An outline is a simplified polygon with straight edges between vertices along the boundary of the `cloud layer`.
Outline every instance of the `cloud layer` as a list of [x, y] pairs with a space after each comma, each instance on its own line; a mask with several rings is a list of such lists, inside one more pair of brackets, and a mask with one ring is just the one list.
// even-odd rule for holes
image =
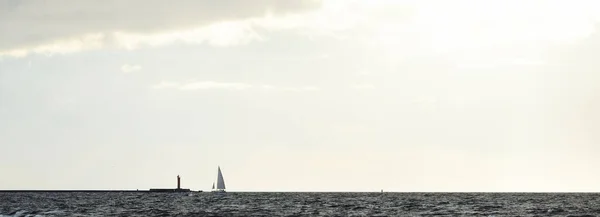
[[[111, 0], [105, 1], [80, 1], [68, 0], [50, 3], [42, 0], [32, 0], [30, 1], [0, 1], [0, 53], [22, 51], [27, 49], [50, 50], [44, 45], [55, 44], [64, 47], [66, 42], [90, 40], [95, 43], [104, 42], [116, 32], [131, 34], [149, 34], [186, 29], [192, 29], [218, 22], [237, 20], [262, 16], [266, 14], [284, 14], [302, 11], [320, 6], [320, 1], [312, 0], [261, 0], [253, 1], [225, 0], [221, 1], [203, 0], [194, 1], [190, 0], [179, 1], [175, 4], [168, 2], [156, 0], [144, 1], [140, 0], [124, 1]], [[82, 48], [77, 45], [70, 45], [72, 49]]]
[[167, 89], [171, 88], [185, 91], [198, 90], [220, 89], [229, 90], [240, 90], [255, 89], [271, 91], [272, 90], [278, 91], [299, 92], [307, 92], [316, 91], [320, 90], [320, 88], [313, 86], [288, 87], [268, 85], [257, 85], [245, 83], [231, 82], [202, 81], [197, 81], [185, 83], [172, 82], [168, 81], [163, 81], [159, 83], [152, 86], [153, 89]]

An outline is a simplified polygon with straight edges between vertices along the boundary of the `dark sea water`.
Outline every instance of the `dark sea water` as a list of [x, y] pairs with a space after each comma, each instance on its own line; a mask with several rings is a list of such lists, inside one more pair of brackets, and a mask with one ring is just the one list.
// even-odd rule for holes
[[211, 193], [124, 193], [113, 192], [109, 193], [0, 193], [0, 216], [600, 216], [600, 194], [568, 194], [490, 193], [228, 193], [224, 195], [218, 195]]

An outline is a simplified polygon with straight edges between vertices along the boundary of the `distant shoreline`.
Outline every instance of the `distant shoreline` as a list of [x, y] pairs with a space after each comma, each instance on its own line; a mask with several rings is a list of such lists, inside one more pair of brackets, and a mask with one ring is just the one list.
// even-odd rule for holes
[[120, 192], [130, 192], [151, 193], [159, 193], [188, 192], [193, 192], [191, 191], [167, 191], [162, 189], [160, 189], [164, 191], [153, 191], [146, 189], [142, 190], [0, 190], [0, 193], [99, 193]]
[[87, 192], [92, 193], [99, 192], [150, 192], [150, 191], [146, 189], [144, 190], [0, 190], [0, 193], [9, 193], [13, 192], [18, 193], [39, 192], [58, 192], [56, 193], [65, 192]]
[[[400, 191], [396, 192], [395, 191], [385, 192], [382, 193], [378, 191], [236, 191], [228, 193], [335, 193], [333, 194], [341, 193], [365, 193], [388, 194], [458, 194], [600, 194], [600, 192], [591, 192], [593, 191], [585, 192], [579, 192], [575, 191], [571, 192], [404, 192]], [[190, 193], [197, 192], [207, 192], [197, 190], [195, 191], [187, 189], [181, 189], [185, 191], [178, 191], [175, 189], [152, 189], [155, 191], [151, 191], [150, 189], [142, 189], [138, 190], [0, 190], [0, 193], [116, 193], [120, 192], [127, 193], [131, 192], [132, 193], [179, 193], [186, 192]]]

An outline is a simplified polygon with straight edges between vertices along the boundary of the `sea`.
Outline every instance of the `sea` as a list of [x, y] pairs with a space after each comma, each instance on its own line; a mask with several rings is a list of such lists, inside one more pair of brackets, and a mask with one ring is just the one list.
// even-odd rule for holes
[[592, 193], [378, 193], [242, 193], [230, 192], [223, 194], [217, 194], [208, 192], [180, 193], [118, 192], [97, 192], [93, 193], [71, 192], [60, 193], [38, 192], [29, 193], [17, 192], [0, 193], [0, 216], [174, 216], [564, 216], [577, 217], [600, 216], [600, 194]]

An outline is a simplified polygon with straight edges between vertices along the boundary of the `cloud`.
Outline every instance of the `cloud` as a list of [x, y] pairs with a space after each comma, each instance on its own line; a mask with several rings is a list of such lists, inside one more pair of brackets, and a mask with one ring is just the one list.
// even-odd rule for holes
[[112, 34], [114, 45], [120, 48], [133, 49], [145, 46], [161, 46], [174, 43], [175, 42], [181, 42], [191, 44], [201, 44], [205, 43], [214, 46], [231, 46], [245, 44], [250, 42], [263, 40], [257, 32], [252, 27], [247, 21], [232, 21], [230, 22], [221, 22], [202, 27], [192, 29], [154, 34], [138, 34], [117, 32]]
[[96, 49], [103, 47], [107, 42], [105, 34], [87, 34], [85, 35], [58, 40], [51, 43], [43, 44], [35, 46], [29, 47], [21, 47], [13, 49], [5, 50], [0, 49], [0, 57], [3, 56], [24, 57], [31, 53], [43, 54], [48, 55], [59, 54], [63, 54]]
[[[218, 23], [226, 23], [262, 16], [269, 14], [278, 16], [318, 8], [322, 2], [318, 0], [257, 0], [253, 1], [237, 0], [182, 0], [175, 3], [158, 0], [140, 0], [120, 1], [116, 0], [98, 1], [86, 1], [68, 0], [56, 2], [49, 2], [42, 0], [32, 0], [28, 1], [0, 1], [0, 55], [22, 56], [31, 53], [42, 53], [50, 51], [54, 53], [66, 53], [96, 48], [103, 45], [115, 43], [120, 44], [119, 40], [129, 37], [144, 35], [158, 35], [159, 38], [165, 34], [207, 34], [197, 30], [211, 25], [207, 31], [224, 33], [213, 37], [212, 44], [224, 44], [216, 37], [227, 35], [231, 29], [227, 25], [212, 25]], [[227, 30], [218, 30], [223, 27]]]
[[131, 50], [143, 47], [150, 47], [163, 46], [179, 42], [190, 44], [205, 44], [222, 47], [246, 44], [252, 41], [261, 41], [263, 40], [258, 33], [254, 31], [249, 22], [245, 21], [232, 21], [212, 24], [205, 26], [191, 29], [150, 34], [119, 32], [92, 34], [71, 38], [54, 41], [47, 44], [4, 51], [0, 50], [0, 56], [4, 56], [23, 57], [33, 53], [38, 54], [42, 54], [50, 56], [56, 54], [64, 54], [104, 48], [109, 47], [114, 48]]
[[143, 68], [139, 65], [132, 65], [126, 64], [121, 67], [121, 71], [125, 73], [129, 73], [141, 70]]
[[[258, 0], [254, 1], [234, 0], [215, 1], [211, 0], [184, 0], [171, 3], [158, 0], [102, 1], [84, 1], [66, 0], [59, 2], [48, 2], [41, 0], [24, 1], [0, 1], [0, 56], [22, 57], [33, 53], [51, 55], [106, 48], [131, 49], [169, 45], [174, 43], [203, 44], [214, 46], [233, 46], [267, 40], [271, 31], [288, 31], [312, 38], [325, 36], [343, 40], [350, 39], [363, 41], [395, 59], [399, 54], [440, 53], [455, 57], [465, 54], [490, 53], [504, 59], [529, 48], [534, 50], [556, 43], [569, 43], [589, 35], [595, 21], [600, 21], [600, 15], [596, 12], [600, 5], [592, 1], [570, 2], [533, 0], [529, 1], [506, 1], [487, 3], [469, 0], [453, 1], [421, 1], [407, 0], [401, 1], [379, 0], [368, 1], [354, 0]], [[499, 53], [499, 48], [511, 47]], [[319, 58], [328, 58], [327, 54]]]
[[[210, 1], [206, 0], [194, 1], [179, 1], [175, 4], [169, 4], [156, 0], [145, 1], [137, 0], [122, 2], [111, 0], [102, 3], [74, 1], [68, 6], [58, 4], [48, 4], [39, 0], [23, 2], [0, 2], [0, 57], [4, 56], [23, 57], [33, 53], [47, 55], [71, 53], [105, 48], [132, 49], [147, 47], [163, 46], [175, 43], [196, 44], [205, 44], [213, 46], [234, 46], [267, 39], [262, 34], [268, 34], [272, 31], [284, 31], [293, 30], [293, 32], [313, 39], [317, 37], [333, 37], [337, 39], [345, 39], [349, 36], [337, 33], [354, 28], [368, 16], [361, 10], [366, 3], [359, 1], [321, 0], [259, 0], [250, 2], [240, 0]], [[330, 54], [324, 54], [318, 58], [327, 58]], [[136, 7], [137, 2], [145, 8]], [[39, 14], [41, 7], [45, 13]], [[44, 14], [44, 19], [38, 18]]]
[[261, 85], [247, 84], [249, 83], [227, 82], [205, 81], [197, 81], [185, 83], [172, 82], [168, 81], [163, 81], [159, 83], [151, 86], [154, 89], [176, 89], [184, 91], [205, 90], [214, 89], [231, 90], [235, 90], [237, 91], [251, 89], [267, 91], [273, 91], [296, 92], [306, 92], [319, 91], [320, 88], [313, 86], [291, 87], [287, 87], [270, 85], [266, 84]]

